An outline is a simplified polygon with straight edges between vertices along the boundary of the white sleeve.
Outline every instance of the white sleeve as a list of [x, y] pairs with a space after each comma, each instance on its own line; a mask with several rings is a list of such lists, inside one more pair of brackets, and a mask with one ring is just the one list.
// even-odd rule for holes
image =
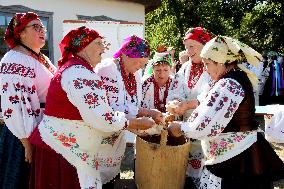
[[187, 137], [191, 138], [200, 139], [204, 139], [208, 137], [212, 137], [220, 134], [225, 128], [231, 119], [232, 119], [233, 115], [238, 108], [243, 99], [245, 94], [243, 89], [241, 85], [235, 80], [229, 78], [225, 78], [218, 81], [213, 88], [209, 92], [206, 98], [201, 103], [194, 111], [186, 122], [181, 125], [181, 129]]
[[176, 99], [182, 100], [186, 100], [188, 95], [187, 96], [188, 88], [185, 82], [185, 73], [187, 69], [186, 69], [188, 65], [183, 65], [180, 70], [176, 73], [170, 85], [169, 91], [168, 93], [167, 102]]
[[2, 78], [1, 85], [2, 92], [1, 95], [1, 102], [2, 100], [1, 106], [4, 120], [6, 125], [9, 129], [16, 137], [20, 139], [29, 137], [33, 130], [37, 125], [40, 121], [42, 117], [42, 113], [40, 108], [40, 104], [38, 96], [36, 87], [34, 83], [34, 79], [26, 77], [26, 78], [18, 76], [13, 76]]
[[63, 89], [67, 94], [68, 98], [73, 105], [78, 109], [83, 120], [88, 123], [93, 127], [104, 132], [114, 132], [118, 131], [122, 129], [126, 126], [126, 120], [124, 112], [113, 111], [109, 104], [106, 94], [105, 90], [103, 87], [103, 83], [99, 77], [93, 72], [80, 65], [76, 65], [69, 68], [65, 70], [62, 74], [61, 84]]
[[154, 100], [154, 93], [150, 93], [153, 92], [150, 88], [150, 81], [149, 83], [148, 79], [144, 81], [142, 87], [142, 97], [141, 106], [142, 108], [151, 109], [150, 103], [150, 99], [153, 98]]

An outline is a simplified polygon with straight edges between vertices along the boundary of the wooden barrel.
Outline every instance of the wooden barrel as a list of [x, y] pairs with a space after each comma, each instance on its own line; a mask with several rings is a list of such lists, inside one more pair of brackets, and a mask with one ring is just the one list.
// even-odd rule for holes
[[176, 146], [171, 146], [167, 145], [167, 131], [162, 131], [160, 144], [152, 143], [145, 141], [139, 137], [137, 137], [136, 142], [136, 151], [135, 174], [135, 181], [138, 189], [182, 189], [184, 188], [188, 158], [190, 147], [189, 141], [184, 144]]

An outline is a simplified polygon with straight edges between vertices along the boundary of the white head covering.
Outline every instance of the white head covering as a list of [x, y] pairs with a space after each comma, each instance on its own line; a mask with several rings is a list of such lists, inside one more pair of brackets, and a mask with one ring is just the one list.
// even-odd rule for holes
[[[258, 67], [262, 58], [261, 54], [256, 51], [247, 45], [235, 39], [229, 37], [223, 36], [217, 36], [212, 39], [207, 43], [206, 44], [202, 50], [200, 56], [203, 58], [210, 59], [217, 63], [224, 64], [235, 62], [236, 60], [241, 62], [245, 60], [250, 64], [256, 67]], [[254, 87], [258, 86], [257, 85], [258, 80], [256, 75], [251, 71], [241, 64], [238, 64], [238, 67], [246, 73], [251, 82]]]

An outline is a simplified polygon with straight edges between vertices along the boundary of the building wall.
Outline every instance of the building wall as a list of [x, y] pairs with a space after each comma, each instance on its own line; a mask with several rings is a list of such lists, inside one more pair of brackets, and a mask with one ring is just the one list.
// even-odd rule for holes
[[55, 62], [60, 58], [60, 54], [59, 50], [58, 45], [61, 40], [63, 36], [63, 20], [77, 20], [77, 15], [92, 16], [97, 16], [104, 15], [111, 18], [119, 20], [123, 20], [133, 22], [145, 22], [145, 9], [144, 5], [134, 3], [106, 0], [0, 0], [0, 5], [4, 6], [17, 5], [21, 5], [33, 9], [41, 11], [53, 12], [53, 46], [54, 58]]

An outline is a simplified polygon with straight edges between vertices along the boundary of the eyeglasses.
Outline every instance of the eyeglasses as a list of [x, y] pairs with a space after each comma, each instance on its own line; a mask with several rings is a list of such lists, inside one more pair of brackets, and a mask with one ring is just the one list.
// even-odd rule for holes
[[31, 24], [33, 25], [26, 26], [26, 28], [31, 27], [33, 27], [34, 30], [38, 32], [47, 32], [47, 30], [45, 26], [43, 25], [35, 24]]
[[97, 41], [94, 43], [106, 49], [107, 50], [109, 50], [109, 48], [111, 44], [106, 42], [107, 41], [103, 41], [101, 42]]

